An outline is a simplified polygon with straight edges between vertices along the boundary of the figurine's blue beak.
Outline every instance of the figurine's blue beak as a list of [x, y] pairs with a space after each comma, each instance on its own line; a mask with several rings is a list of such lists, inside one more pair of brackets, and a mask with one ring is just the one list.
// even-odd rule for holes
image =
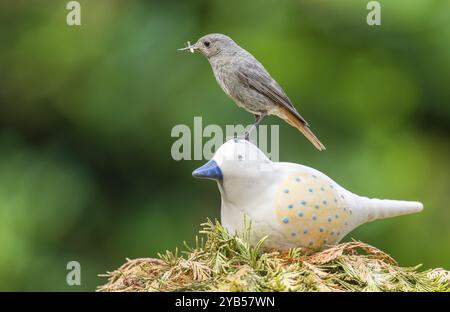
[[214, 160], [211, 160], [207, 162], [207, 163], [193, 171], [192, 174], [193, 177], [202, 178], [204, 178], [216, 180], [222, 180], [223, 178], [222, 171]]

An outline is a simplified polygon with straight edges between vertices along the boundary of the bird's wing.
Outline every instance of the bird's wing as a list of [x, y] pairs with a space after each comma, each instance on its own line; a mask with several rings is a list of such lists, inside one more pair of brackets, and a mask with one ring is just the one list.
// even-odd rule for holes
[[299, 114], [288, 97], [277, 83], [268, 73], [262, 65], [256, 62], [246, 62], [238, 69], [237, 73], [239, 80], [245, 85], [255, 90], [269, 98], [276, 104], [282, 106], [282, 108], [286, 109], [297, 117], [307, 126], [309, 125], [304, 118]]

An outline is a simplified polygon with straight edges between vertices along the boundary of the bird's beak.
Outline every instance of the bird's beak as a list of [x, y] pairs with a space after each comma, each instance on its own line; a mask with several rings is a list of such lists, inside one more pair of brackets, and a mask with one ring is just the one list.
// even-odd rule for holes
[[197, 51], [198, 49], [198, 48], [196, 44], [191, 45], [189, 41], [187, 42], [187, 46], [183, 48], [177, 49], [180, 51], [191, 51], [189, 52], [194, 53], [196, 49]]
[[214, 160], [211, 160], [207, 162], [207, 163], [193, 171], [192, 174], [193, 177], [210, 179], [215, 180], [222, 180], [223, 178], [222, 172], [220, 168]]

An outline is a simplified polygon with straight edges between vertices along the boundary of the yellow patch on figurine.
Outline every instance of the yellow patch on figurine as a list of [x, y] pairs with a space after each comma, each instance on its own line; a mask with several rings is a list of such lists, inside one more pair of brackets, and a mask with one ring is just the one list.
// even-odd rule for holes
[[327, 177], [304, 172], [300, 172], [296, 174], [292, 174], [279, 185], [276, 195], [276, 216], [281, 225], [282, 230], [286, 237], [300, 246], [307, 246], [311, 249], [319, 249], [325, 245], [336, 243], [346, 235], [349, 231], [348, 223], [352, 212], [344, 204], [344, 194], [339, 193], [339, 188], [337, 184]]

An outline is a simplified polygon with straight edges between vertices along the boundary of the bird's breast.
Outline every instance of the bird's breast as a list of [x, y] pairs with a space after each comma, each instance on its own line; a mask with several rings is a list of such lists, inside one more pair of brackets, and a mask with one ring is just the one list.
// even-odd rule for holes
[[234, 74], [231, 67], [229, 63], [224, 61], [213, 61], [215, 62], [211, 63], [212, 69], [217, 82], [224, 91], [226, 93], [230, 96], [231, 95], [230, 90], [231, 92], [232, 81], [231, 81], [233, 77], [232, 77]]

